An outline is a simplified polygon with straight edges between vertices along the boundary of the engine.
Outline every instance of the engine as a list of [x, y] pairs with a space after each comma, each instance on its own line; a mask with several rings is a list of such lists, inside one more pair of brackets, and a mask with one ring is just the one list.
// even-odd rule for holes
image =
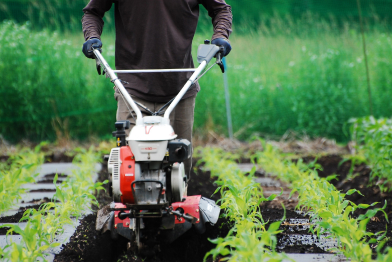
[[[186, 180], [183, 161], [190, 156], [191, 149], [189, 141], [182, 139], [168, 141], [160, 141], [152, 143], [139, 142], [133, 146], [137, 151], [135, 155], [129, 146], [116, 147], [112, 149], [109, 157], [108, 166], [112, 188], [113, 200], [127, 205], [147, 205], [152, 208], [167, 205], [173, 202], [180, 202], [186, 194], [185, 190]], [[143, 161], [136, 161], [137, 158]], [[151, 159], [148, 162], [147, 158]], [[161, 149], [165, 146], [164, 150]]]
[[171, 243], [189, 229], [193, 227], [200, 233], [204, 232], [206, 223], [216, 224], [221, 209], [213, 201], [199, 195], [187, 196], [186, 187], [187, 182], [183, 162], [191, 157], [191, 143], [185, 139], [177, 139], [168, 119], [155, 116], [143, 117], [144, 125], [136, 125], [132, 129], [130, 134], [127, 138], [125, 130], [130, 128], [130, 121], [120, 121], [115, 123], [116, 130], [112, 135], [116, 137], [117, 147], [111, 150], [108, 160], [108, 166], [110, 185], [109, 192], [113, 197], [113, 202], [105, 208], [98, 211], [97, 216], [96, 229], [102, 232], [110, 229], [112, 238], [116, 238], [120, 235], [130, 240], [133, 246], [139, 250], [149, 250], [158, 243]]

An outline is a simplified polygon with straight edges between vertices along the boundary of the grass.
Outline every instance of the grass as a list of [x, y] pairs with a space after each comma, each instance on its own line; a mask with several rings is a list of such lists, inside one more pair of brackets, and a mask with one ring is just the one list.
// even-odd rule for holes
[[[255, 134], [263, 136], [267, 134], [283, 135], [289, 129], [315, 136], [325, 136], [344, 141], [348, 139], [343, 133], [343, 129], [350, 116], [363, 116], [369, 114], [368, 98], [366, 90], [365, 68], [359, 32], [351, 31], [338, 33], [331, 31], [315, 36], [268, 36], [261, 33], [254, 35], [232, 37], [233, 51], [227, 58], [234, 131], [238, 137], [243, 139]], [[391, 53], [391, 38], [385, 34], [376, 31], [367, 34], [369, 53], [371, 80], [375, 116], [390, 115], [390, 105], [386, 100], [390, 92], [388, 87], [391, 80], [390, 63], [387, 58]], [[201, 80], [202, 91], [198, 96], [197, 103], [196, 126], [207, 122], [210, 117], [215, 127], [219, 126], [224, 134], [226, 130], [223, 83], [218, 71]]]
[[[236, 27], [231, 38], [233, 49], [227, 60], [231, 107], [235, 136], [240, 139], [246, 139], [254, 135], [265, 137], [281, 136], [288, 130], [303, 132], [311, 136], [324, 136], [343, 141], [350, 139], [343, 131], [348, 120], [353, 117], [361, 117], [369, 114], [369, 108], [361, 37], [356, 27], [346, 24], [337, 26], [334, 22], [308, 16], [300, 20], [293, 21], [287, 18], [271, 20], [269, 25], [260, 24], [257, 30], [237, 29], [247, 33], [236, 34]], [[53, 33], [49, 31], [32, 32], [27, 25], [19, 26], [7, 22], [0, 25], [0, 69], [3, 73], [0, 94], [3, 100], [0, 106], [0, 132], [7, 140], [16, 141], [22, 138], [37, 140], [48, 139], [53, 140], [59, 137], [82, 139], [93, 136], [110, 136], [115, 118], [116, 103], [112, 95], [111, 83], [96, 74], [93, 60], [85, 59], [81, 52], [83, 40], [82, 33]], [[388, 100], [391, 95], [392, 71], [391, 61], [387, 58], [392, 57], [391, 38], [387, 30], [379, 27], [366, 32], [371, 85], [373, 94], [374, 116], [379, 117], [389, 117], [392, 107]], [[200, 80], [201, 90], [196, 101], [195, 124], [195, 134], [206, 135], [210, 129], [227, 136], [223, 78], [217, 67]], [[103, 35], [104, 55], [114, 66], [114, 37], [109, 27]], [[211, 32], [200, 27], [194, 39], [193, 51], [206, 38], [210, 38]], [[23, 40], [29, 35], [28, 46]]]
[[[98, 82], [93, 60], [83, 59], [80, 46], [72, 43], [68, 38], [48, 31], [32, 32], [27, 25], [19, 26], [9, 22], [4, 22], [0, 28], [0, 41], [2, 47], [0, 51], [0, 69], [3, 73], [1, 78], [2, 84], [0, 90], [2, 101], [0, 108], [0, 133], [8, 139], [15, 140], [23, 137], [35, 140], [53, 139], [60, 136], [75, 138], [84, 138], [95, 133], [104, 133], [100, 128], [102, 121], [102, 114], [109, 111], [107, 119], [114, 121], [115, 116], [112, 112], [116, 109], [115, 104], [105, 103], [112, 98], [110, 91], [110, 84], [102, 79]], [[104, 124], [103, 128], [109, 133], [112, 128]], [[29, 36], [27, 45], [24, 40]], [[83, 37], [79, 37], [81, 42]]]

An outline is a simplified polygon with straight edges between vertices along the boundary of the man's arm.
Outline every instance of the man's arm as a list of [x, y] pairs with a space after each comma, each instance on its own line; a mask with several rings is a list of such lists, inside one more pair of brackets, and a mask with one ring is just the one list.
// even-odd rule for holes
[[113, 0], [90, 0], [87, 6], [83, 9], [84, 15], [82, 19], [82, 26], [84, 37], [86, 41], [92, 38], [96, 38], [100, 39], [102, 32], [104, 24], [103, 17], [105, 13], [112, 7]]
[[224, 0], [198, 0], [207, 10], [209, 15], [212, 19], [213, 29], [214, 27], [214, 33], [211, 40], [217, 39], [219, 38], [228, 39], [232, 31], [231, 27], [232, 25], [232, 14], [230, 5], [226, 4]]

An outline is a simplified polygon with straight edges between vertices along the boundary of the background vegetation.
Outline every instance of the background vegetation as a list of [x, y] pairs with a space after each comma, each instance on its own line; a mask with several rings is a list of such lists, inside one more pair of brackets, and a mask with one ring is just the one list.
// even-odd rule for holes
[[[343, 1], [331, 0], [322, 2], [313, 0], [248, 1], [240, 0], [226, 0], [232, 5], [234, 17], [234, 33], [230, 39], [234, 49], [227, 59], [234, 131], [237, 138], [246, 139], [253, 135], [266, 136], [282, 136], [288, 129], [314, 136], [326, 136], [345, 142], [348, 138], [343, 131], [348, 119], [371, 114], [366, 79], [365, 62], [356, 0]], [[83, 40], [80, 22], [83, 7], [88, 1], [72, 0], [39, 1], [25, 0], [12, 1], [4, 0], [0, 3], [0, 20], [11, 19], [18, 23], [7, 21], [0, 23], [0, 81], [0, 134], [8, 140], [15, 141], [25, 138], [35, 140], [65, 138], [82, 139], [93, 136], [110, 136], [115, 118], [116, 105], [113, 95], [111, 82], [96, 74], [94, 61], [85, 58], [81, 52]], [[392, 0], [376, 1], [361, 1], [365, 36], [367, 43], [373, 111], [375, 117], [390, 117], [391, 108], [390, 99], [392, 82], [390, 20]], [[226, 125], [223, 80], [219, 69], [215, 68], [199, 81], [203, 90], [198, 94], [195, 118], [195, 133], [203, 135], [210, 130], [225, 135]], [[114, 65], [114, 39], [112, 15], [107, 15], [103, 40], [105, 57]], [[194, 43], [194, 51], [205, 38], [210, 38], [212, 31], [207, 13], [203, 10]]]

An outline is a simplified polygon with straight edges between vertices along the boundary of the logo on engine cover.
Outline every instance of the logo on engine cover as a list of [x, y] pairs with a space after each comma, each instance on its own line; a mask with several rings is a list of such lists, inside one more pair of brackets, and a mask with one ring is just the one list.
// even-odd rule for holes
[[153, 127], [153, 125], [151, 125], [148, 129], [148, 126], [145, 126], [145, 134], [147, 134], [148, 135]]
[[153, 144], [143, 145], [139, 144], [139, 148], [140, 152], [145, 153], [154, 153], [158, 151], [158, 144]]

